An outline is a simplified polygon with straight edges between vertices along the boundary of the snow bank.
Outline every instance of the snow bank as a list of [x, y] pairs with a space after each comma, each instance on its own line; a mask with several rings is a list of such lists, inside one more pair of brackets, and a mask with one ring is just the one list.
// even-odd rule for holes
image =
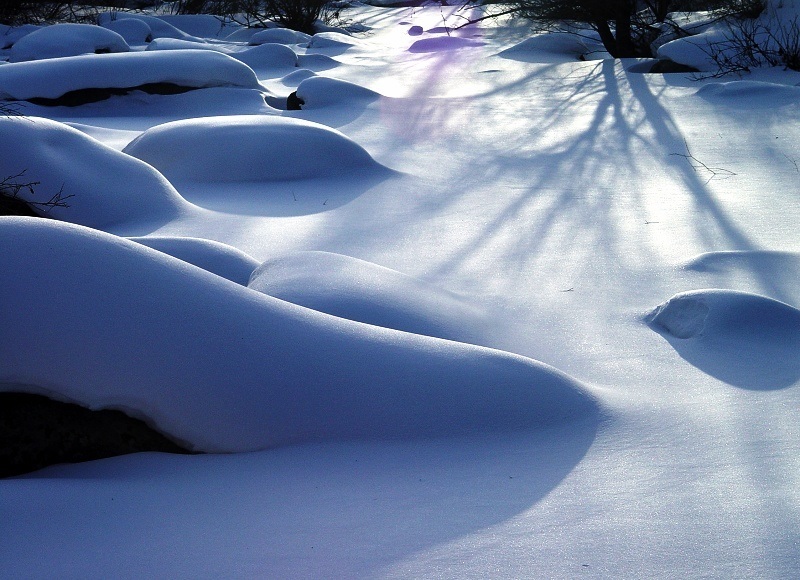
[[71, 23], [61, 23], [41, 28], [25, 35], [12, 45], [10, 52], [10, 62], [21, 62], [103, 52], [110, 53], [117, 53], [128, 52], [130, 48], [122, 36], [111, 30], [94, 25]]
[[260, 265], [256, 259], [242, 251], [226, 244], [206, 239], [187, 237], [165, 237], [150, 236], [146, 237], [133, 237], [129, 239], [199, 267], [241, 285], [247, 285], [251, 275]]
[[597, 406], [576, 381], [541, 363], [508, 353], [379, 328], [332, 317], [260, 294], [133, 242], [93, 230], [47, 219], [0, 217], [0, 273], [6, 293], [15, 299], [0, 302], [4, 339], [0, 344], [0, 385], [15, 381], [94, 408], [116, 407], [150, 419], [161, 431], [205, 451], [246, 451], [299, 442], [357, 438], [413, 438], [542, 426], [593, 413]]
[[252, 275], [247, 287], [281, 299], [343, 318], [408, 332], [464, 341], [465, 329], [472, 327], [480, 317], [480, 313], [456, 296], [405, 274], [368, 262], [344, 255], [325, 252], [299, 252], [265, 261]]
[[301, 32], [295, 31], [285, 28], [271, 28], [255, 32], [248, 40], [249, 45], [260, 45], [268, 43], [275, 43], [285, 45], [307, 43], [313, 38], [309, 35]]
[[357, 103], [365, 104], [380, 99], [381, 94], [356, 84], [328, 77], [312, 76], [302, 81], [297, 88], [296, 94], [303, 102], [303, 109], [321, 108], [335, 105], [340, 106], [350, 107]]
[[98, 55], [88, 55], [10, 64], [0, 67], [0, 95], [5, 94], [7, 98], [22, 100], [37, 98], [54, 99], [72, 91], [94, 88], [131, 88], [153, 83], [170, 83], [186, 87], [199, 88], [229, 86], [257, 89], [261, 88], [253, 71], [246, 65], [226, 55], [212, 51], [196, 50], [137, 52]]
[[256, 69], [275, 68], [292, 68], [297, 66], [297, 54], [287, 46], [279, 44], [264, 44], [240, 51], [236, 51], [224, 46], [211, 44], [199, 45], [193, 42], [170, 38], [154, 39], [147, 47], [146, 51], [163, 50], [184, 50], [199, 49], [220, 52], [228, 55]]
[[163, 223], [178, 216], [188, 205], [165, 178], [149, 165], [109, 147], [75, 129], [64, 124], [42, 118], [24, 117], [0, 117], [0, 175], [8, 176], [26, 172], [17, 181], [36, 181], [34, 192], [20, 191], [19, 197], [27, 201], [45, 202], [60, 191], [68, 207], [53, 207], [46, 210], [46, 215], [57, 219], [99, 228], [146, 222]]
[[760, 295], [730, 290], [708, 289], [677, 294], [648, 314], [646, 319], [652, 328], [665, 336], [682, 356], [697, 367], [727, 383], [745, 388], [779, 388], [794, 384], [800, 377], [800, 359], [797, 355], [800, 350], [800, 310], [782, 302]]
[[159, 125], [146, 131], [125, 148], [124, 152], [153, 165], [173, 182], [243, 182], [292, 180], [337, 175], [357, 170], [363, 171], [382, 167], [359, 145], [341, 133], [323, 125], [297, 119], [263, 115], [239, 115], [182, 120]]

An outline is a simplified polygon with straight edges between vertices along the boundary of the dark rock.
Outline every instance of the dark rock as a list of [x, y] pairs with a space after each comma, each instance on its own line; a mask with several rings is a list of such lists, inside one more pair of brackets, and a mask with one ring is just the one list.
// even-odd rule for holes
[[286, 103], [287, 110], [301, 110], [304, 103], [304, 101], [298, 97], [296, 91], [288, 95], [287, 100], [287, 105]]
[[170, 83], [163, 82], [159, 83], [149, 83], [132, 87], [120, 88], [116, 87], [80, 89], [68, 92], [56, 98], [35, 97], [27, 100], [34, 104], [44, 106], [63, 106], [72, 107], [105, 100], [113, 96], [122, 96], [134, 91], [141, 91], [149, 94], [168, 95], [180, 94], [196, 89], [196, 87], [188, 87]]
[[35, 213], [28, 204], [19, 198], [6, 196], [0, 193], [0, 215], [26, 216], [35, 217], [39, 215]]
[[121, 411], [107, 410], [93, 411], [75, 404], [59, 402], [40, 395], [24, 393], [0, 393], [0, 477], [7, 477], [31, 472], [51, 465], [86, 461], [145, 451], [176, 453], [191, 453], [186, 449], [149, 427], [145, 422], [130, 417]]

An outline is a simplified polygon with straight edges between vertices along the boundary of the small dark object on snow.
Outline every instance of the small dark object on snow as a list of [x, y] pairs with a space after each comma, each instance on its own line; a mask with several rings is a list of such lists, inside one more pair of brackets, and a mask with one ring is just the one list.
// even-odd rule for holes
[[287, 100], [287, 110], [301, 110], [304, 103], [304, 101], [298, 97], [296, 91], [288, 95]]
[[649, 72], [654, 73], [668, 74], [669, 73], [692, 73], [701, 72], [697, 68], [687, 65], [675, 62], [668, 59], [658, 59], [653, 65]]

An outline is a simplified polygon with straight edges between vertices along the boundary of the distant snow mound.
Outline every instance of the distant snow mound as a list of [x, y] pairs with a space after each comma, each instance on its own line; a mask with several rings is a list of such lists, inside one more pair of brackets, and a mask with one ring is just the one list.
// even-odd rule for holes
[[260, 45], [269, 43], [273, 43], [287, 45], [294, 44], [307, 43], [312, 38], [311, 35], [285, 28], [271, 28], [257, 32], [251, 36], [247, 42], [251, 45]]
[[269, 68], [293, 68], [297, 66], [298, 60], [297, 54], [290, 47], [280, 44], [269, 43], [271, 44], [262, 44], [243, 51], [230, 53], [232, 57], [237, 59], [254, 69], [259, 70]]
[[176, 217], [189, 206], [164, 177], [149, 165], [109, 147], [73, 128], [61, 123], [41, 118], [29, 117], [0, 117], [0, 175], [9, 176], [25, 171], [19, 181], [38, 181], [33, 192], [22, 190], [18, 196], [29, 202], [45, 202], [60, 192], [64, 205], [39, 210], [42, 214], [58, 219], [97, 228], [105, 228], [121, 224], [145, 222], [163, 223]]
[[397, 271], [352, 257], [326, 252], [298, 252], [266, 261], [253, 272], [247, 287], [272, 296], [336, 316], [388, 328], [454, 340], [465, 340], [469, 326], [481, 318], [481, 314], [457, 296]]
[[147, 23], [142, 20], [129, 18], [113, 20], [103, 24], [103, 27], [113, 31], [122, 36], [129, 45], [140, 45], [145, 44], [153, 40], [153, 36], [152, 31]]
[[0, 226], [0, 279], [9, 299], [0, 301], [3, 339], [0, 343], [0, 387], [10, 382], [36, 386], [92, 409], [113, 407], [150, 420], [158, 430], [199, 450], [217, 452], [247, 451], [311, 441], [434, 437], [535, 428], [596, 416], [597, 404], [580, 383], [544, 364], [509, 353], [346, 321], [265, 296], [128, 240], [78, 226], [35, 218], [1, 217]]
[[706, 100], [730, 104], [741, 104], [749, 107], [755, 106], [772, 107], [797, 103], [800, 98], [800, 86], [784, 85], [768, 82], [744, 80], [708, 84], [700, 88], [696, 94]]
[[149, 236], [147, 237], [133, 237], [129, 239], [199, 267], [241, 285], [247, 285], [251, 275], [260, 264], [255, 258], [229, 245], [206, 239], [187, 237], [167, 237]]
[[788, 304], [760, 295], [730, 290], [708, 289], [677, 294], [648, 314], [646, 320], [652, 328], [663, 335], [681, 356], [702, 370], [730, 384], [744, 388], [761, 389], [782, 388], [796, 383], [800, 377], [800, 310]]
[[366, 43], [352, 36], [338, 32], [322, 32], [314, 35], [310, 38], [307, 44], [307, 49], [329, 49], [333, 48], [338, 49], [347, 48], [355, 46], [361, 46]]
[[587, 42], [579, 36], [572, 34], [554, 32], [531, 37], [511, 47], [500, 52], [497, 56], [527, 62], [547, 62], [574, 61], [589, 52]]
[[12, 27], [6, 25], [0, 24], [0, 49], [10, 49], [18, 40], [34, 31], [42, 28], [42, 25], [24, 24], [26, 25]]
[[303, 102], [303, 109], [321, 108], [333, 105], [351, 105], [357, 102], [367, 103], [380, 99], [381, 95], [374, 91], [353, 83], [328, 77], [314, 76], [302, 81], [297, 88], [297, 95]]
[[310, 70], [304, 68], [295, 71], [286, 75], [279, 80], [285, 86], [295, 87], [305, 80], [315, 76], [317, 74]]
[[176, 51], [135, 52], [100, 55], [87, 55], [10, 64], [0, 67], [0, 94], [15, 100], [46, 99], [56, 99], [70, 92], [89, 89], [132, 88], [150, 84], [167, 83], [189, 88], [230, 87], [262, 89], [252, 69], [243, 63], [219, 52], [203, 50], [182, 50]]
[[98, 22], [101, 26], [105, 26], [114, 21], [118, 21], [124, 19], [134, 19], [139, 20], [147, 24], [151, 31], [153, 38], [173, 38], [187, 40], [202, 43], [206, 42], [204, 39], [188, 34], [162, 19], [158, 17], [138, 13], [124, 12], [107, 12], [99, 14], [98, 18]]
[[130, 47], [123, 37], [112, 30], [94, 25], [71, 23], [62, 23], [44, 27], [27, 34], [14, 43], [9, 54], [11, 63], [22, 62], [96, 53], [115, 53], [128, 52]]
[[326, 126], [298, 119], [261, 115], [238, 115], [189, 119], [158, 125], [146, 131], [127, 146], [123, 151], [152, 165], [174, 182], [208, 182], [212, 183], [274, 181], [305, 179], [382, 167], [359, 145], [341, 133]]

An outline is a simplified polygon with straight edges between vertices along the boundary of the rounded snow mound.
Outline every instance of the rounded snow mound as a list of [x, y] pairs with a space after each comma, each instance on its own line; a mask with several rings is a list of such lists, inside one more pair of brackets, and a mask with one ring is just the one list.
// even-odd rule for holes
[[256, 259], [242, 251], [226, 244], [206, 239], [186, 237], [167, 237], [150, 236], [146, 237], [133, 237], [129, 239], [199, 267], [241, 285], [247, 285], [252, 272], [261, 265]]
[[220, 52], [204, 50], [181, 50], [177, 51], [132, 52], [103, 55], [87, 55], [12, 64], [0, 67], [0, 92], [16, 100], [27, 100], [36, 98], [55, 99], [73, 91], [88, 89], [133, 88], [148, 84], [167, 83], [190, 88], [231, 87], [263, 90], [252, 68]]
[[730, 290], [708, 289], [677, 294], [648, 314], [646, 320], [653, 329], [664, 335], [681, 356], [705, 372], [727, 383], [744, 388], [761, 389], [782, 388], [796, 383], [800, 377], [800, 359], [797, 355], [800, 350], [800, 310], [788, 304], [760, 295]]
[[98, 23], [104, 27], [115, 21], [119, 21], [125, 19], [134, 19], [144, 22], [150, 29], [153, 38], [173, 38], [187, 40], [202, 43], [206, 42], [204, 39], [188, 34], [159, 17], [136, 13], [124, 12], [108, 12], [102, 13], [98, 16]]
[[271, 296], [336, 316], [383, 327], [454, 340], [465, 340], [471, 322], [479, 321], [482, 314], [455, 295], [394, 270], [348, 256], [325, 252], [312, 251], [294, 253], [266, 261], [252, 273], [248, 287]]
[[574, 61], [589, 52], [598, 48], [593, 42], [591, 50], [587, 44], [592, 41], [573, 34], [555, 32], [531, 37], [511, 47], [500, 52], [498, 56], [515, 60], [530, 62], [553, 62]]
[[140, 45], [145, 44], [153, 40], [153, 33], [148, 24], [142, 20], [130, 18], [109, 21], [103, 25], [103, 27], [115, 32], [124, 38], [129, 45]]
[[285, 45], [294, 44], [307, 43], [312, 37], [307, 34], [285, 28], [271, 28], [257, 32], [248, 38], [248, 44], [253, 45], [260, 45], [270, 43], [281, 44]]
[[686, 292], [674, 296], [651, 312], [646, 319], [650, 324], [663, 332], [682, 339], [719, 334], [768, 338], [775, 339], [790, 336], [800, 340], [800, 310], [782, 302], [764, 296], [731, 290], [711, 289]]
[[254, 450], [302, 442], [352, 439], [415, 438], [534, 428], [597, 415], [597, 404], [580, 383], [537, 361], [500, 351], [380, 328], [333, 317], [260, 294], [134, 242], [78, 226], [36, 218], [0, 217], [0, 273], [6, 293], [15, 299], [0, 301], [3, 339], [0, 343], [0, 382], [33, 385], [90, 408], [116, 408], [149, 420], [160, 431], [201, 451], [230, 452]]
[[784, 85], [768, 82], [744, 80], [708, 84], [700, 88], [696, 94], [704, 99], [715, 102], [722, 102], [728, 104], [741, 104], [750, 108], [755, 104], [766, 107], [772, 107], [796, 103], [800, 97], [800, 86]]
[[297, 87], [302, 82], [307, 79], [316, 76], [316, 73], [308, 69], [302, 68], [286, 75], [279, 80], [284, 86]]
[[324, 125], [298, 119], [261, 115], [239, 115], [188, 119], [162, 124], [149, 129], [125, 147], [124, 152], [151, 164], [173, 182], [247, 182], [296, 180], [382, 167], [359, 145], [341, 133]]
[[8, 176], [24, 173], [16, 182], [38, 182], [31, 191], [22, 189], [18, 196], [27, 202], [44, 203], [53, 199], [62, 201], [52, 207], [34, 206], [37, 212], [57, 219], [97, 228], [144, 222], [163, 223], [176, 217], [189, 206], [164, 177], [149, 165], [103, 144], [78, 130], [61, 123], [42, 118], [28, 117], [0, 117], [0, 175]]
[[0, 49], [5, 50], [11, 48], [18, 40], [34, 31], [42, 28], [42, 25], [26, 24], [14, 27], [0, 24]]
[[356, 102], [366, 103], [381, 99], [381, 94], [353, 83], [328, 77], [312, 76], [302, 81], [297, 88], [297, 97], [303, 101], [302, 109], [320, 108], [335, 105], [351, 105]]
[[9, 61], [13, 63], [72, 56], [93, 53], [113, 53], [128, 52], [130, 48], [124, 38], [119, 34], [111, 30], [95, 25], [71, 23], [62, 23], [44, 27], [27, 34], [14, 43], [9, 54]]
[[298, 60], [297, 54], [290, 48], [282, 44], [269, 43], [256, 46], [240, 52], [231, 53], [231, 56], [255, 69], [289, 68], [293, 68], [297, 66]]

